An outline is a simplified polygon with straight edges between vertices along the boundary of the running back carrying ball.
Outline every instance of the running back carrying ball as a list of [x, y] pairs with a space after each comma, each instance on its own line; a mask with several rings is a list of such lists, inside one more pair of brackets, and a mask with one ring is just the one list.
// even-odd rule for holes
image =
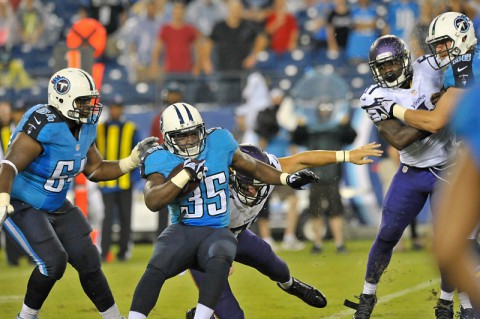
[[[201, 172], [197, 177], [188, 181], [184, 186], [181, 191], [177, 196], [177, 198], [181, 198], [184, 197], [192, 192], [198, 187], [200, 183], [203, 178], [203, 172]], [[170, 180], [174, 177], [180, 172], [185, 169], [185, 163], [180, 163], [170, 172], [167, 178], [169, 180]], [[191, 159], [192, 164], [196, 164], [197, 165], [201, 164], [202, 161]]]

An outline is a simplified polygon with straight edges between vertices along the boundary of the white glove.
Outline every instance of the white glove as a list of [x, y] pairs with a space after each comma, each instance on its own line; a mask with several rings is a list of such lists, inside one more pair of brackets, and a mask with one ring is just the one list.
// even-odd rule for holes
[[136, 168], [140, 165], [141, 160], [145, 157], [147, 150], [154, 147], [159, 146], [157, 137], [148, 137], [136, 144], [129, 157], [120, 160], [119, 163], [120, 168], [123, 173], [126, 173]]
[[13, 214], [14, 210], [13, 206], [10, 203], [10, 195], [7, 193], [0, 193], [0, 231], [3, 225], [3, 224], [9, 215]]

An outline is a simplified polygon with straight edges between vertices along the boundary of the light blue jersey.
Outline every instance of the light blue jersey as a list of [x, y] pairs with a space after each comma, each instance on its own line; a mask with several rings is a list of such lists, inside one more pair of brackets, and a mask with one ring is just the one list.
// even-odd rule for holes
[[[230, 223], [229, 182], [229, 167], [231, 164], [234, 152], [238, 149], [238, 144], [229, 131], [216, 128], [207, 130], [207, 134], [205, 148], [197, 159], [206, 161], [204, 166], [208, 169], [203, 180], [197, 189], [182, 198], [178, 198], [168, 205], [171, 218], [171, 224], [178, 224], [180, 219], [182, 224], [195, 226], [207, 226], [217, 228], [227, 227]], [[147, 176], [153, 173], [159, 173], [167, 177], [170, 173], [178, 164], [183, 163], [185, 159], [176, 155], [161, 147], [159, 147], [148, 155], [144, 161], [143, 172], [143, 176]]]
[[444, 88], [446, 89], [450, 87], [463, 88], [467, 88], [477, 83], [479, 83], [478, 78], [480, 81], [480, 48], [477, 46], [474, 50], [470, 50], [465, 54], [459, 56], [448, 65], [445, 71], [444, 78]]
[[96, 124], [82, 125], [78, 140], [74, 137], [65, 120], [54, 108], [46, 105], [36, 105], [26, 112], [11, 137], [12, 142], [19, 132], [23, 132], [41, 144], [43, 151], [29, 166], [15, 177], [11, 196], [28, 204], [37, 209], [53, 212], [64, 204], [69, 187], [75, 176], [82, 172], [85, 166], [87, 152], [96, 139]]
[[471, 89], [463, 96], [455, 110], [451, 123], [452, 129], [456, 132], [458, 137], [462, 139], [468, 146], [474, 157], [478, 169], [480, 170], [480, 115], [478, 102], [480, 98], [480, 85], [477, 85]]

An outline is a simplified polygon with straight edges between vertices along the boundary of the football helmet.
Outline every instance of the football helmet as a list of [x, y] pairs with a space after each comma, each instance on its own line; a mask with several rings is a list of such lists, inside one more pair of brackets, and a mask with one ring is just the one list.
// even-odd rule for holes
[[[477, 41], [472, 21], [465, 15], [457, 12], [446, 12], [434, 18], [429, 27], [429, 33], [426, 42], [435, 58], [432, 67], [439, 69], [444, 67], [452, 62], [456, 57], [456, 56], [465, 54], [469, 49], [476, 45]], [[452, 43], [450, 48], [448, 48], [446, 43], [449, 39]]]
[[[251, 207], [261, 203], [268, 195], [270, 186], [255, 179], [249, 175], [237, 170], [231, 170], [230, 179], [230, 184], [234, 193], [241, 203]], [[260, 161], [269, 165], [270, 163], [268, 156], [257, 146], [249, 144], [240, 144], [239, 149], [243, 152]]]
[[99, 102], [99, 93], [92, 77], [86, 72], [80, 69], [74, 68], [66, 68], [55, 73], [51, 78], [48, 85], [48, 104], [56, 108], [65, 117], [78, 123], [89, 124], [97, 123], [103, 107]]
[[205, 146], [206, 134], [205, 125], [199, 112], [194, 106], [181, 102], [168, 106], [163, 112], [160, 119], [160, 129], [163, 136], [165, 145], [170, 152], [184, 158], [188, 158], [195, 159], [203, 150]]
[[410, 81], [413, 75], [413, 69], [411, 63], [410, 53], [406, 46], [405, 42], [396, 36], [392, 35], [387, 35], [380, 37], [371, 45], [369, 53], [369, 65], [375, 81], [380, 87], [389, 88], [397, 88], [403, 85], [406, 81]]

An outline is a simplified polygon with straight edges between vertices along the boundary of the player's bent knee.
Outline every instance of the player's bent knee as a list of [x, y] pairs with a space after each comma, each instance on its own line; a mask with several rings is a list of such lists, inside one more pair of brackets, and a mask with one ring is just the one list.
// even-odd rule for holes
[[68, 258], [68, 254], [64, 251], [56, 251], [49, 255], [49, 261], [45, 262], [46, 267], [39, 267], [40, 272], [44, 275], [56, 280], [60, 280], [65, 272], [67, 266]]

